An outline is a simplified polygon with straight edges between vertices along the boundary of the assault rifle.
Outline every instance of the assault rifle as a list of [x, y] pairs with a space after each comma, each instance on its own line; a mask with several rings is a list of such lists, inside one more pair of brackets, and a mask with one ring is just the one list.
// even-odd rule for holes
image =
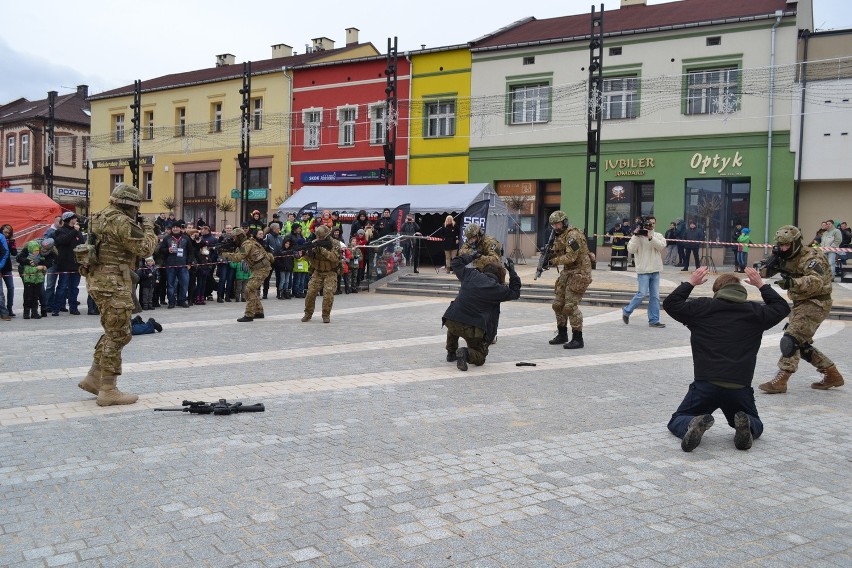
[[204, 414], [227, 415], [245, 412], [265, 412], [264, 404], [260, 403], [244, 406], [242, 402], [229, 403], [224, 399], [219, 399], [219, 402], [211, 403], [200, 401], [195, 401], [183, 400], [182, 407], [176, 408], [155, 408], [154, 411], [186, 412], [193, 414]]
[[548, 269], [549, 256], [553, 246], [553, 242], [556, 234], [555, 231], [551, 230], [550, 236], [547, 242], [541, 251], [537, 268], [535, 273], [534, 280], [537, 280], [541, 275], [543, 271]]
[[753, 268], [759, 271], [762, 277], [767, 278], [771, 277], [778, 273], [782, 273], [782, 277], [787, 275], [781, 270], [782, 262], [780, 254], [780, 249], [777, 245], [772, 248], [772, 254], [760, 261], [753, 264]]

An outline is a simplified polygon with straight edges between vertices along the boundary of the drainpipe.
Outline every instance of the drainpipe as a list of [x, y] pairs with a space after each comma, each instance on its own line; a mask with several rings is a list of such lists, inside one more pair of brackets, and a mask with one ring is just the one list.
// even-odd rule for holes
[[803, 144], [805, 121], [805, 99], [807, 80], [808, 47], [809, 45], [810, 31], [806, 29], [802, 33], [802, 37], [804, 41], [803, 52], [803, 60], [801, 68], [801, 96], [798, 150], [798, 160], [796, 181], [794, 191], [794, 225], [798, 226], [798, 217], [800, 193], [800, 187], [802, 174], [803, 152]]
[[[407, 146], [406, 157], [407, 155], [406, 166], [406, 180], [407, 184], [411, 183], [410, 173], [411, 163], [411, 108], [409, 104], [408, 114], [409, 113], [408, 119]], [[410, 51], [404, 54], [405, 59], [409, 62], [409, 87], [408, 100], [411, 102], [413, 94], [413, 84], [414, 66]]]
[[771, 177], [772, 155], [774, 101], [775, 77], [776, 37], [776, 31], [783, 15], [783, 10], [777, 10], [775, 13], [776, 20], [772, 27], [771, 32], [770, 69], [769, 101], [768, 134], [767, 161], [766, 196], [765, 224], [764, 233], [764, 244], [769, 242], [770, 205], [771, 193]]

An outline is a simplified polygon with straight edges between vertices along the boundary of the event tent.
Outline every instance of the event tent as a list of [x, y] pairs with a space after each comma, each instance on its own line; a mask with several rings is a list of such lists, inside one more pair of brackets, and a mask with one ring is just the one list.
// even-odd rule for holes
[[20, 235], [28, 239], [33, 239], [41, 236], [46, 229], [53, 223], [54, 218], [62, 213], [62, 209], [58, 204], [43, 193], [22, 193], [0, 192], [0, 225], [8, 223], [12, 226], [15, 234]]
[[[423, 215], [436, 214], [446, 214], [461, 215], [472, 204], [485, 200], [490, 202], [486, 224], [486, 233], [495, 237], [505, 245], [508, 233], [509, 215], [506, 205], [488, 183], [470, 184], [412, 185], [395, 185], [321, 186], [305, 185], [279, 206], [279, 213], [286, 219], [286, 213], [297, 212], [306, 205], [316, 202], [319, 210], [333, 210], [345, 214], [356, 214], [362, 208], [369, 213], [380, 212], [385, 208], [393, 209], [399, 205], [410, 203], [410, 213]], [[457, 223], [464, 225], [464, 219], [456, 218]]]

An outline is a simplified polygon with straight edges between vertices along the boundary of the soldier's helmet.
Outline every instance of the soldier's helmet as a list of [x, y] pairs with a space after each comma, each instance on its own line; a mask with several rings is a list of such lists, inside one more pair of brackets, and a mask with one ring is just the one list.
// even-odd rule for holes
[[557, 210], [552, 213], [549, 217], [549, 224], [552, 225], [561, 222], [565, 225], [569, 224], [568, 223], [568, 218], [566, 214], [561, 210]]
[[781, 253], [783, 257], [788, 258], [798, 253], [802, 246], [802, 234], [800, 229], [792, 225], [786, 225], [781, 227], [776, 231], [775, 240], [778, 245], [790, 244], [792, 245], [789, 250]]
[[234, 241], [238, 246], [244, 242], [246, 238], [246, 234], [244, 230], [240, 228], [234, 228], [231, 233], [231, 235]]
[[109, 202], [115, 205], [125, 205], [129, 207], [139, 207], [142, 203], [142, 192], [131, 185], [124, 183], [120, 183], [112, 190], [112, 194], [109, 198]]
[[331, 230], [327, 225], [321, 225], [317, 227], [315, 232], [317, 239], [321, 240], [326, 238], [330, 234]]
[[465, 227], [464, 232], [465, 238], [468, 239], [475, 238], [481, 235], [481, 226], [477, 223], [470, 223]]

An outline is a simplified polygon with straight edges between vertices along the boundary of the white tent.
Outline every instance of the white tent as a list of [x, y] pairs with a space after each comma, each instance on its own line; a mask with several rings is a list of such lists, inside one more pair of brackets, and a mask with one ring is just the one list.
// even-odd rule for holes
[[[472, 184], [406, 185], [311, 186], [305, 185], [279, 206], [279, 212], [284, 219], [289, 212], [297, 213], [304, 205], [316, 202], [319, 210], [327, 209], [355, 215], [362, 208], [369, 213], [380, 212], [385, 208], [393, 209], [399, 205], [410, 203], [410, 213], [427, 214], [448, 214], [461, 215], [471, 204], [487, 199], [490, 203], [488, 218], [486, 222], [486, 233], [498, 239], [505, 246], [507, 240], [509, 220], [508, 208], [488, 183]], [[463, 224], [463, 219], [457, 218], [457, 222]]]

